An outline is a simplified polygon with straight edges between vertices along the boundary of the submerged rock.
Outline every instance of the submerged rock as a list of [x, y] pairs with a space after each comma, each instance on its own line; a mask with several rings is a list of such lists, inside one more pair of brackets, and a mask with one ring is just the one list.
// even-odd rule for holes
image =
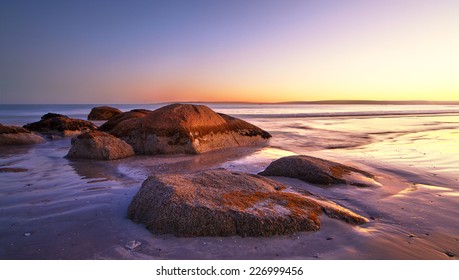
[[97, 130], [97, 126], [91, 122], [83, 120], [70, 118], [66, 116], [58, 114], [53, 113], [49, 113], [42, 116], [40, 121], [28, 124], [23, 126], [24, 128], [41, 133], [41, 134], [53, 136], [53, 135], [62, 136], [71, 136], [79, 134], [83, 132]]
[[116, 108], [108, 106], [99, 106], [101, 107], [96, 107], [92, 108], [92, 109], [88, 116], [88, 120], [107, 120], [113, 117], [122, 113], [122, 111]]
[[[179, 104], [172, 104], [148, 113], [143, 116], [135, 116], [119, 122], [109, 130], [110, 133], [124, 140], [132, 145], [137, 154], [165, 154], [188, 153], [194, 154], [224, 148], [254, 145], [266, 142], [271, 136], [269, 133], [255, 126], [244, 121], [221, 114], [218, 114], [206, 106], [201, 105]], [[102, 126], [101, 129], [107, 131], [107, 127]], [[116, 121], [116, 116], [113, 120], [113, 125]]]
[[0, 123], [0, 146], [15, 145], [24, 145], [35, 144], [45, 142], [45, 139], [39, 135], [36, 134], [27, 129], [21, 127], [13, 126], [5, 126]]
[[79, 135], [72, 139], [72, 145], [67, 155], [68, 158], [84, 158], [88, 159], [111, 160], [129, 157], [134, 155], [134, 152], [131, 146], [124, 141], [113, 136], [107, 133], [96, 131], [91, 132], [87, 132]]
[[319, 216], [324, 213], [331, 217], [346, 221], [352, 224], [361, 224], [367, 222], [367, 219], [330, 201], [317, 198], [307, 194], [295, 192], [284, 185], [264, 177], [245, 173], [236, 173], [220, 169], [191, 174], [162, 174], [149, 177], [144, 183], [129, 205], [128, 212], [128, 217], [136, 222], [145, 224], [150, 231], [157, 234], [173, 234], [177, 236], [267, 236], [292, 233], [300, 231], [314, 231], [320, 228]]
[[263, 171], [258, 174], [265, 176], [278, 176], [296, 178], [309, 183], [324, 185], [345, 184], [353, 185], [362, 187], [375, 186], [379, 186], [381, 185], [374, 180], [374, 175], [364, 171], [355, 168], [331, 161], [326, 160], [304, 155], [300, 155], [296, 156], [290, 156], [281, 158], [273, 162]]

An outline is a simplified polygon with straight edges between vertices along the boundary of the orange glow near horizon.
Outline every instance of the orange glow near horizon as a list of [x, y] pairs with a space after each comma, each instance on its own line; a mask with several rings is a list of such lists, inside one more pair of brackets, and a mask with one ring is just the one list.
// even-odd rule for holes
[[288, 44], [266, 46], [262, 49], [257, 45], [243, 51], [227, 53], [200, 62], [198, 67], [195, 60], [186, 64], [179, 71], [175, 70], [159, 75], [158, 79], [149, 84], [149, 77], [135, 84], [142, 84], [142, 89], [134, 90], [141, 101], [150, 101], [153, 95], [157, 101], [233, 101], [266, 102], [327, 100], [414, 100], [455, 101], [459, 100], [459, 35], [451, 36], [459, 33], [458, 26], [443, 24], [441, 20], [433, 18], [428, 21], [413, 23], [398, 28], [381, 26], [359, 30], [350, 38], [338, 35], [326, 39], [321, 46], [307, 47], [306, 40], [292, 41]]

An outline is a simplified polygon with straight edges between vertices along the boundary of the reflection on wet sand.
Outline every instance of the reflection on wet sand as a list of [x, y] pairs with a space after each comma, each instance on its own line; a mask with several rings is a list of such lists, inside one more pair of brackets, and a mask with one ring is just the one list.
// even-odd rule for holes
[[30, 150], [34, 148], [35, 145], [19, 145], [17, 146], [0, 146], [0, 158], [6, 158], [21, 155], [27, 154]]
[[92, 160], [68, 159], [68, 165], [73, 168], [74, 171], [83, 179], [96, 179], [115, 180], [120, 177], [119, 173], [117, 171], [116, 167], [116, 163], [111, 163]]
[[254, 147], [236, 148], [213, 151], [201, 154], [191, 155], [166, 155], [144, 156], [138, 156], [122, 160], [117, 163], [113, 160], [113, 164], [117, 164], [118, 171], [130, 177], [144, 179], [152, 174], [163, 173], [175, 173], [194, 172], [211, 168], [215, 168], [229, 161], [235, 161], [239, 159], [244, 159], [250, 156], [265, 148], [256, 146]]

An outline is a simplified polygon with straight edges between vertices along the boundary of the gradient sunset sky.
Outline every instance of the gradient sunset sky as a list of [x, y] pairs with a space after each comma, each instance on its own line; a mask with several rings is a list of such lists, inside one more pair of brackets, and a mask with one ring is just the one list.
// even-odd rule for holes
[[395, 100], [459, 100], [459, 1], [453, 0], [309, 1], [305, 0], [253, 1], [246, 0], [210, 1], [46, 1], [0, 0], [0, 103], [146, 103], [176, 101], [244, 101], [265, 102], [352, 99]]

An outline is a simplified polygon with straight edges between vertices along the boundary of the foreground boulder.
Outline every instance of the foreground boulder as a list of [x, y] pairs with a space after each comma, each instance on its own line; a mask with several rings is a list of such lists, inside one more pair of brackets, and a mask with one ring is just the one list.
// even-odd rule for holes
[[290, 156], [281, 158], [271, 163], [264, 171], [259, 173], [260, 175], [267, 176], [278, 176], [296, 178], [309, 183], [323, 185], [346, 184], [363, 187], [374, 186], [380, 186], [380, 184], [375, 181], [373, 175], [367, 172], [348, 166], [331, 161], [303, 155], [299, 155], [297, 156]]
[[79, 134], [83, 132], [97, 130], [97, 126], [92, 123], [88, 121], [77, 119], [70, 118], [66, 116], [58, 114], [52, 113], [48, 113], [41, 117], [40, 121], [28, 124], [23, 126], [23, 127], [32, 131], [35, 131], [48, 136], [52, 135], [63, 136], [71, 136]]
[[234, 147], [254, 145], [266, 142], [271, 136], [269, 133], [255, 126], [244, 121], [221, 114], [218, 114], [209, 108], [202, 105], [180, 104], [173, 104], [158, 109], [149, 113], [142, 117], [132, 118], [122, 121], [109, 130], [110, 133], [124, 140], [132, 146], [137, 154], [166, 154], [187, 153], [196, 154], [218, 149]]
[[122, 111], [116, 108], [108, 106], [99, 106], [101, 107], [96, 107], [92, 108], [92, 109], [88, 116], [88, 120], [107, 120], [113, 117], [122, 113]]
[[110, 133], [110, 131], [114, 128], [119, 125], [123, 126], [125, 124], [120, 124], [122, 123], [129, 120], [134, 119], [144, 118], [147, 114], [152, 112], [152, 111], [144, 109], [135, 109], [128, 112], [125, 112], [120, 114], [113, 117], [102, 125], [100, 126], [99, 130], [102, 131]]
[[35, 144], [45, 142], [44, 138], [34, 133], [27, 129], [21, 127], [11, 126], [5, 126], [0, 123], [0, 146], [13, 145], [24, 145]]
[[107, 133], [96, 131], [91, 132], [86, 132], [77, 136], [72, 139], [72, 145], [66, 157], [71, 158], [83, 158], [88, 159], [111, 160], [129, 157], [134, 155], [134, 152], [131, 146], [124, 141], [113, 136]]
[[136, 222], [145, 224], [150, 231], [156, 234], [173, 234], [177, 236], [267, 236], [292, 233], [300, 231], [314, 231], [320, 228], [319, 216], [323, 213], [333, 218], [340, 219], [352, 224], [361, 224], [367, 222], [367, 219], [330, 201], [316, 198], [310, 195], [295, 192], [284, 185], [269, 179], [256, 175], [231, 172], [221, 169], [192, 174], [165, 174], [152, 176], [147, 179], [133, 199], [128, 209], [128, 217]]

